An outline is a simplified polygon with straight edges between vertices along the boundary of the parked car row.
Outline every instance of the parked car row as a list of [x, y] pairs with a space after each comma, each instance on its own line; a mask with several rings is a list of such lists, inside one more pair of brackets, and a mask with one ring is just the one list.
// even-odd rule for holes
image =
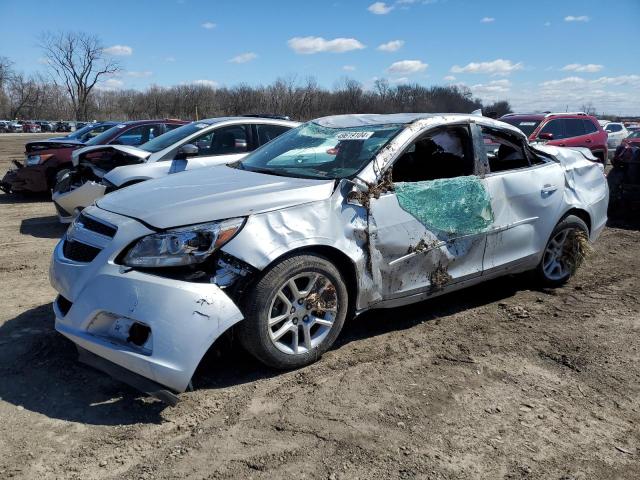
[[81, 129], [86, 126], [97, 122], [80, 122], [62, 121], [58, 122], [54, 121], [18, 120], [0, 120], [0, 133], [44, 133], [48, 132], [52, 133], [59, 132], [73, 132]]

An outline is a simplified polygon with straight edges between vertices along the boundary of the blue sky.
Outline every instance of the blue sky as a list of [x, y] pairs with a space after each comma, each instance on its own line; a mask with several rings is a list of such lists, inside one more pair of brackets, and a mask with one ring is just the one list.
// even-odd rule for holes
[[279, 77], [314, 78], [328, 88], [347, 75], [369, 88], [377, 78], [386, 78], [392, 83], [463, 84], [485, 101], [508, 99], [517, 110], [575, 110], [590, 102], [603, 113], [640, 114], [640, 69], [636, 44], [640, 35], [640, 0], [399, 0], [383, 2], [352, 0], [243, 0], [178, 0], [38, 1], [0, 0], [0, 55], [12, 58], [17, 69], [27, 72], [45, 71], [37, 36], [42, 31], [79, 30], [100, 35], [108, 51], [116, 56], [126, 70], [103, 84], [102, 88], [144, 88], [152, 84], [167, 85], [196, 82], [230, 86], [240, 83], [267, 84]]

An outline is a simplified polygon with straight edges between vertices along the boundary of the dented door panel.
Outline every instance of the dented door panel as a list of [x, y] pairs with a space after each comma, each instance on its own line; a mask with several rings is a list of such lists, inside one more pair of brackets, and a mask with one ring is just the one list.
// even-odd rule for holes
[[481, 274], [484, 248], [484, 233], [469, 234], [439, 231], [422, 223], [413, 215], [401, 207], [395, 193], [388, 193], [377, 199], [371, 199], [370, 214], [370, 237], [372, 269], [374, 273], [374, 282], [381, 286], [382, 296], [386, 299], [410, 295], [426, 290], [438, 290], [449, 284], [468, 279]]

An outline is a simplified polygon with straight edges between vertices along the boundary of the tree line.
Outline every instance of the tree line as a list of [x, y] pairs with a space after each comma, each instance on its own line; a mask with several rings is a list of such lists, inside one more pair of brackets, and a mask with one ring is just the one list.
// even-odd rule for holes
[[84, 120], [126, 120], [152, 118], [171, 118], [192, 119], [231, 115], [254, 114], [272, 114], [287, 115], [296, 120], [306, 120], [326, 115], [351, 113], [437, 112], [468, 113], [477, 109], [501, 115], [512, 111], [507, 101], [484, 105], [480, 99], [474, 98], [470, 90], [461, 86], [424, 86], [417, 84], [392, 85], [386, 80], [376, 80], [371, 89], [350, 78], [342, 78], [330, 89], [319, 86], [314, 79], [281, 78], [268, 85], [254, 86], [244, 84], [218, 88], [204, 84], [184, 84], [167, 87], [154, 85], [144, 90], [123, 89], [111, 90], [100, 88], [104, 81], [120, 73], [122, 68], [106, 54], [99, 39], [91, 35], [80, 33], [43, 34], [40, 43], [44, 57], [44, 72], [28, 75], [15, 70], [10, 59], [0, 56], [0, 118], [11, 119]]

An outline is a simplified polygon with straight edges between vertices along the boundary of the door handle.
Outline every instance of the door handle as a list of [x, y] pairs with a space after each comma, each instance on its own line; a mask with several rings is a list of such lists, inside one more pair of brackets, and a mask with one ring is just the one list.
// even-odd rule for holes
[[591, 139], [587, 139], [586, 138], [585, 143], [590, 143], [593, 141]]
[[558, 144], [558, 146], [564, 147], [567, 145], [565, 143], [562, 143]]
[[541, 193], [546, 194], [550, 194], [555, 192], [558, 188], [556, 185], [547, 184], [546, 186], [545, 184], [541, 190]]

